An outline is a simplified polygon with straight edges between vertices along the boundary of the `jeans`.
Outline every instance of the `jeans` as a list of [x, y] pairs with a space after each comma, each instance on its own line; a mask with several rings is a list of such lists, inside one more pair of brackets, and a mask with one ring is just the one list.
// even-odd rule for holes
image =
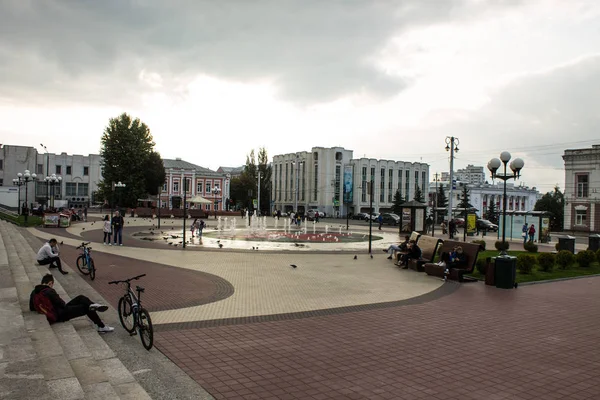
[[119, 245], [122, 244], [122, 228], [115, 228], [114, 233], [114, 244], [117, 244], [117, 239]]
[[388, 247], [387, 252], [388, 254], [392, 254], [393, 251], [401, 251], [401, 250], [400, 246], [396, 245], [393, 244]]
[[61, 262], [59, 256], [54, 256], [52, 257], [48, 257], [42, 260], [37, 261], [39, 265], [46, 265], [50, 264], [48, 268], [54, 268], [54, 267], [58, 268], [60, 272], [63, 272]]
[[90, 299], [83, 295], [79, 295], [67, 303], [66, 304], [64, 309], [58, 311], [58, 321], [63, 322], [68, 321], [74, 318], [80, 317], [86, 315], [99, 327], [104, 327], [104, 324], [96, 312], [89, 309], [90, 305], [94, 303]]
[[109, 232], [104, 232], [104, 236], [103, 241], [105, 243], [110, 243], [111, 239], [111, 233]]

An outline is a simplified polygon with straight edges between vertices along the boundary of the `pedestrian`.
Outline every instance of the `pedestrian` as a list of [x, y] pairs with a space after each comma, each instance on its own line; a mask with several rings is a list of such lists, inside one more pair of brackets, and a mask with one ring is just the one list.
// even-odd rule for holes
[[381, 230], [382, 230], [383, 220], [382, 214], [379, 214], [377, 218], [379, 226], [378, 229]]
[[528, 235], [528, 226], [526, 222], [525, 222], [522, 227], [522, 231], [523, 243], [524, 245], [527, 241]]
[[205, 227], [205, 223], [201, 218], [197, 226], [197, 235], [201, 240], [202, 236], [203, 230]]
[[44, 244], [39, 250], [37, 254], [37, 261], [39, 265], [49, 265], [49, 268], [57, 268], [64, 275], [69, 273], [63, 270], [61, 262], [59, 255], [57, 239], [51, 238], [48, 242], [44, 243]]
[[318, 223], [319, 223], [320, 213], [319, 211], [315, 211], [315, 222]]
[[531, 224], [528, 231], [529, 237], [529, 242], [532, 243], [534, 242], [534, 238], [536, 230], [535, 229], [534, 224]]
[[456, 230], [456, 223], [454, 219], [451, 219], [449, 222], [448, 231], [449, 229], [449, 239], [453, 239], [454, 238], [454, 234]]
[[105, 333], [115, 331], [112, 327], [105, 325], [96, 312], [104, 312], [109, 308], [105, 305], [95, 303], [85, 296], [81, 295], [77, 296], [67, 303], [63, 301], [53, 288], [54, 282], [54, 278], [51, 274], [47, 274], [41, 279], [41, 284], [36, 286], [30, 295], [29, 307], [31, 312], [32, 310], [45, 315], [49, 323], [63, 322], [86, 315], [97, 325], [98, 332]]
[[106, 244], [111, 245], [111, 237], [112, 229], [111, 222], [109, 218], [109, 215], [105, 215], [104, 219], [103, 234], [104, 232], [103, 244], [106, 245]]
[[84, 218], [84, 222], [87, 222], [87, 215], [88, 211], [87, 206], [84, 206], [83, 212]]
[[194, 236], [194, 232], [197, 230], [198, 226], [198, 218], [195, 218], [190, 228], [191, 232], [192, 239]]
[[442, 231], [442, 232], [444, 235], [447, 234], [447, 226], [445, 222], [446, 221], [442, 221], [441, 226], [440, 224]]
[[122, 247], [122, 232], [124, 224], [124, 218], [121, 216], [119, 211], [116, 211], [114, 217], [113, 215], [112, 224], [112, 230], [114, 238], [114, 245], [116, 246], [118, 240], [118, 245]]

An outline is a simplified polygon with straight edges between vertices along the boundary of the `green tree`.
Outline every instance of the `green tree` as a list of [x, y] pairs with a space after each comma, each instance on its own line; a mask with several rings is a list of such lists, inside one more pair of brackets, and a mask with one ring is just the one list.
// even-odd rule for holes
[[405, 201], [399, 189], [394, 194], [392, 210], [393, 212], [394, 213], [398, 215], [402, 215], [402, 206], [401, 206]]
[[[437, 195], [436, 193], [437, 198], [437, 202], [436, 207], [439, 209], [445, 209], [448, 205], [448, 199], [445, 193], [445, 190], [443, 184], [438, 187]], [[442, 211], [437, 211], [436, 213], [437, 219], [437, 223], [439, 223], [443, 220], [445, 213]]]
[[464, 185], [462, 188], [461, 196], [459, 205], [457, 206], [460, 208], [468, 209], [474, 207], [470, 203], [470, 191], [467, 186], [468, 185]]
[[[112, 204], [119, 202], [118, 206], [127, 207], [137, 207], [137, 199], [146, 197], [149, 192], [156, 192], [158, 186], [164, 182], [164, 167], [161, 174], [159, 166], [163, 164], [159, 154], [153, 151], [154, 145], [153, 138], [147, 125], [125, 113], [115, 118], [111, 118], [102, 136], [101, 141], [102, 146], [100, 152], [102, 159], [101, 164], [103, 179], [99, 184], [99, 192], [101, 196]], [[126, 187], [113, 190], [113, 185], [118, 182], [124, 183]], [[149, 191], [151, 185], [157, 187]], [[152, 169], [149, 173], [146, 168]]]
[[230, 189], [232, 200], [239, 206], [251, 209], [253, 207], [252, 200], [257, 198], [258, 192], [258, 171], [261, 175], [260, 190], [260, 207], [263, 214], [268, 212], [270, 205], [270, 195], [272, 168], [269, 164], [268, 155], [265, 148], [260, 148], [258, 154], [258, 163], [257, 165], [254, 149], [247, 155], [246, 164], [240, 176], [232, 179]]
[[491, 201], [488, 206], [487, 208], [486, 217], [489, 221], [495, 224], [498, 224], [498, 212], [494, 201]]
[[166, 178], [166, 174], [163, 161], [159, 153], [152, 151], [148, 157], [145, 164], [145, 172], [146, 192], [151, 195], [157, 195], [159, 192], [159, 188], [163, 186]]
[[257, 168], [261, 175], [260, 186], [260, 201], [261, 213], [264, 215], [269, 214], [270, 210], [271, 192], [271, 187], [272, 167], [269, 163], [268, 155], [265, 148], [260, 148], [258, 154], [258, 163]]
[[558, 186], [555, 186], [554, 191], [546, 193], [536, 203], [534, 209], [536, 211], [547, 211], [550, 215], [550, 231], [563, 231], [564, 215], [564, 194], [560, 190]]
[[414, 200], [422, 203], [424, 202], [423, 195], [423, 194], [419, 186], [416, 186], [414, 194]]

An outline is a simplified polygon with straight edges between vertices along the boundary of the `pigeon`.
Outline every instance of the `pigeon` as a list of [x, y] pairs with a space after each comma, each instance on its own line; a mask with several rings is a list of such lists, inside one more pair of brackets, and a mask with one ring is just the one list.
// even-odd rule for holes
[[219, 248], [222, 248], [223, 246], [224, 245], [219, 243]]
[[256, 248], [257, 252], [258, 250], [258, 245]]
[[294, 268], [297, 268], [297, 265], [291, 264], [290, 266]]
[[220, 243], [220, 240], [217, 240], [217, 243]]
[[373, 255], [371, 253], [370, 258], [373, 259]]
[[62, 242], [61, 240], [60, 245], [63, 245], [63, 241]]
[[354, 260], [357, 260], [357, 255], [355, 255], [354, 258]]
[[252, 250], [255, 250], [255, 247], [253, 245]]
[[85, 230], [85, 227], [82, 227], [82, 231]]

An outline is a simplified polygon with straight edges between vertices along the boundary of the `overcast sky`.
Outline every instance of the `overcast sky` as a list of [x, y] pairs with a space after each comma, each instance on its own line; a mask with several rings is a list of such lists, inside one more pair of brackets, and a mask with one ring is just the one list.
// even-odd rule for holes
[[0, 143], [36, 146], [42, 141], [51, 152], [83, 154], [99, 152], [101, 135], [110, 118], [126, 112], [149, 124], [158, 150], [165, 159], [178, 157], [209, 168], [243, 165], [250, 150], [266, 146], [269, 156], [320, 147], [340, 146], [354, 150], [354, 156], [430, 163], [430, 174], [448, 170], [448, 153], [444, 150], [446, 135], [460, 138], [456, 168], [472, 164], [484, 166], [504, 149], [526, 160], [521, 181], [544, 192], [564, 183], [562, 151], [600, 143], [600, 2], [596, 0], [264, 0], [170, 0], [0, 0]]

